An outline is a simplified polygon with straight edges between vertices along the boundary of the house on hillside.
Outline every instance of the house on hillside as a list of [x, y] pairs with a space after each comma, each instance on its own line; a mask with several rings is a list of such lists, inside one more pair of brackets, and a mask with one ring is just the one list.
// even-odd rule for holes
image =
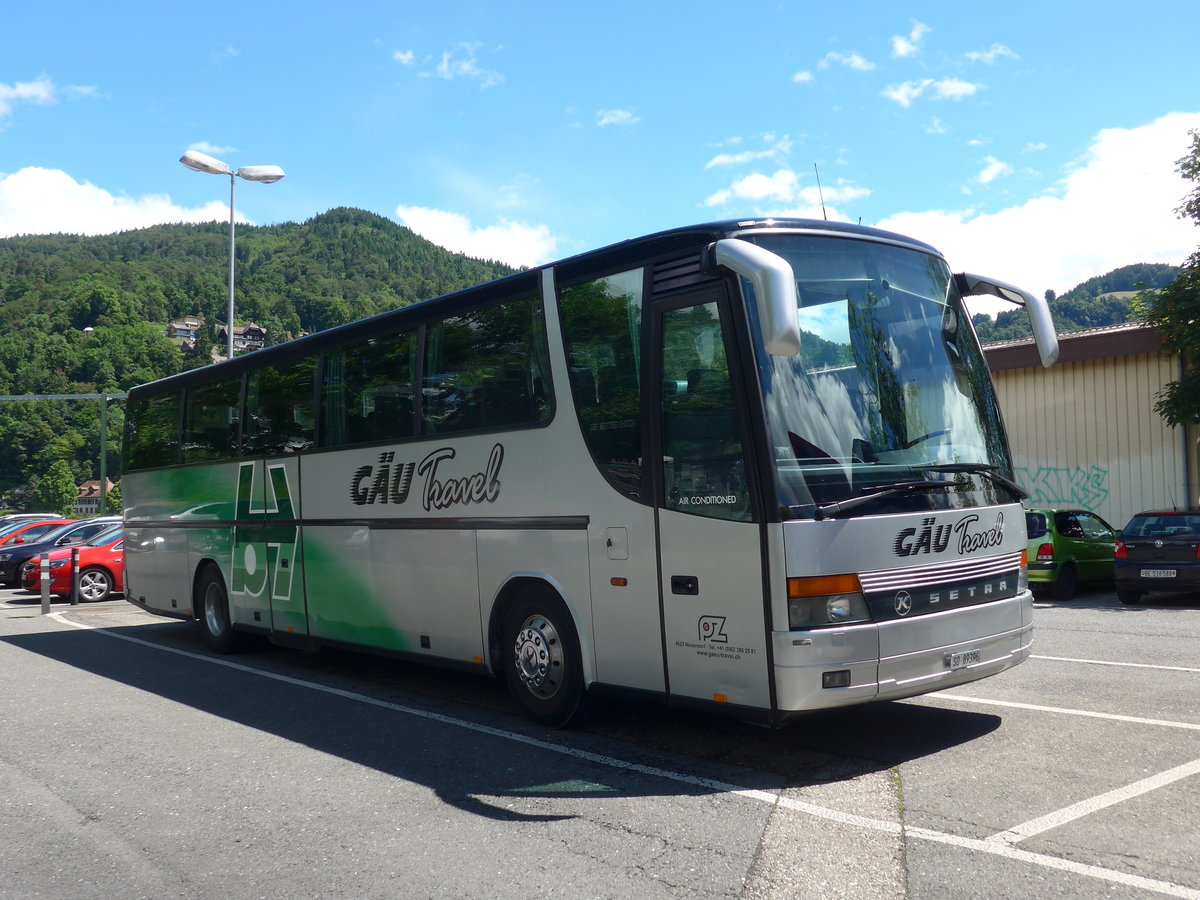
[[[75, 503], [75, 513], [80, 517], [93, 516], [99, 514], [100, 494], [100, 480], [92, 480], [83, 483], [77, 487], [77, 495]], [[106, 494], [112, 491], [114, 484], [111, 480], [106, 479]]]
[[198, 330], [204, 325], [204, 318], [196, 316], [185, 316], [169, 322], [166, 333], [168, 338], [188, 343], [195, 342]]
[[[241, 326], [233, 325], [233, 345], [235, 353], [262, 349], [266, 344], [268, 331], [252, 322]], [[225, 325], [221, 324], [219, 330], [219, 343], [223, 346], [228, 346], [228, 333]]]

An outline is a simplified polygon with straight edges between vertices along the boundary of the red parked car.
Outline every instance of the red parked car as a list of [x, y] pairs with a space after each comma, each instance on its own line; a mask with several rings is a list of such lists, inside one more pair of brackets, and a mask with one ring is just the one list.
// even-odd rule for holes
[[11, 544], [32, 543], [48, 532], [73, 520], [65, 519], [61, 517], [54, 518], [46, 517], [45, 519], [33, 518], [5, 524], [0, 530], [0, 546]]
[[[124, 592], [123, 526], [117, 526], [101, 533], [82, 544], [49, 551], [50, 576], [50, 593], [60, 597], [68, 597], [71, 591], [70, 576], [72, 551], [78, 551], [79, 601], [95, 602], [107, 599], [111, 594]], [[40, 592], [40, 558], [34, 557], [25, 562], [21, 569], [21, 586], [27, 590]]]

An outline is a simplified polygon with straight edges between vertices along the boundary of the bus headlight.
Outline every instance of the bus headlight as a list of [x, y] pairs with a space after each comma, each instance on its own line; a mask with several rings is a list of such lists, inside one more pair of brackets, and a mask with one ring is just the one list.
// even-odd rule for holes
[[788, 629], [799, 629], [826, 626], [833, 626], [872, 620], [857, 577], [852, 575], [788, 578]]
[[1020, 566], [1018, 574], [1017, 588], [1018, 594], [1027, 590], [1029, 586], [1028, 573], [1028, 553], [1027, 549], [1022, 549], [1020, 559]]

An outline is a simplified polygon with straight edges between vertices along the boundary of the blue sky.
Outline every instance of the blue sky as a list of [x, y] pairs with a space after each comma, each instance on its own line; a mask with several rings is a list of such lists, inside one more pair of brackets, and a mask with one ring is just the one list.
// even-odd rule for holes
[[113, 5], [48, 1], [8, 8], [0, 35], [0, 235], [113, 232], [165, 222], [228, 219], [228, 180], [190, 172], [176, 160], [193, 147], [234, 165], [278, 164], [288, 176], [272, 186], [237, 182], [238, 219], [258, 224], [303, 220], [336, 206], [353, 206], [385, 215], [452, 250], [531, 265], [665, 228], [719, 219], [783, 214], [821, 217], [819, 174], [827, 217], [899, 230], [940, 247], [954, 267], [994, 275], [1036, 292], [1067, 290], [1086, 278], [1132, 262], [1180, 262], [1200, 244], [1200, 230], [1173, 214], [1188, 187], [1173, 165], [1189, 148], [1188, 128], [1200, 128], [1200, 76], [1194, 57], [1200, 2], [1010, 2], [1001, 7], [962, 3], [628, 2], [259, 3], [237, 6], [125, 2]]

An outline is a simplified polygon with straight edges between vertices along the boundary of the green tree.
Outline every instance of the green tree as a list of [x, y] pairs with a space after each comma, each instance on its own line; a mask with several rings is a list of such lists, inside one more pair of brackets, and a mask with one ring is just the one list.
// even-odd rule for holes
[[[1134, 300], [1134, 310], [1137, 317], [1158, 327], [1165, 349], [1179, 353], [1184, 363], [1183, 373], [1178, 380], [1168, 383], [1157, 395], [1155, 410], [1171, 426], [1200, 422], [1200, 285], [1200, 248], [1186, 261], [1174, 280], [1158, 291], [1142, 291]], [[1195, 224], [1200, 225], [1200, 129], [1191, 131], [1191, 150], [1176, 163], [1181, 176], [1194, 185], [1176, 211], [1180, 218], [1191, 218]]]
[[33, 503], [35, 511], [69, 515], [74, 511], [77, 489], [71, 467], [65, 460], [58, 460], [51, 465], [46, 475], [40, 479], [33, 495]]

